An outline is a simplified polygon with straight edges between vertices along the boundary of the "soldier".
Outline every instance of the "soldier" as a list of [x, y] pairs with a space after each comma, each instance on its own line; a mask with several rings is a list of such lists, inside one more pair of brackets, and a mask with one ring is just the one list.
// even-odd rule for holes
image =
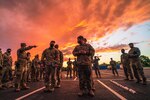
[[2, 87], [2, 72], [3, 64], [3, 60], [1, 48], [0, 49], [0, 90]]
[[91, 61], [91, 80], [92, 90], [95, 91], [94, 81], [93, 78], [93, 74], [92, 67], [93, 59], [95, 52], [94, 48], [89, 44], [88, 45], [87, 40], [88, 39], [84, 38], [84, 44], [90, 46], [88, 47], [93, 48], [94, 51], [93, 52], [91, 56], [90, 55]]
[[74, 78], [78, 76], [78, 70], [77, 59], [75, 57], [73, 64], [73, 74]]
[[15, 84], [16, 82], [15, 87], [16, 87], [15, 91], [18, 92], [20, 91], [20, 88], [25, 89], [29, 89], [29, 88], [26, 83], [27, 75], [27, 55], [26, 51], [32, 49], [32, 48], [36, 48], [38, 46], [33, 45], [35, 46], [28, 46], [27, 48], [26, 43], [21, 43], [21, 48], [17, 50], [17, 61], [18, 65], [17, 63], [16, 76], [16, 80]]
[[11, 88], [13, 86], [13, 82], [11, 81], [13, 81], [12, 70], [12, 62], [11, 49], [10, 48], [8, 49], [7, 50], [3, 55], [3, 69], [2, 80], [6, 83], [5, 86], [8, 87], [9, 87], [9, 84]]
[[67, 79], [69, 74], [71, 79], [72, 77], [72, 64], [73, 64], [70, 58], [69, 59], [67, 63]]
[[[58, 67], [59, 61], [60, 63], [59, 58], [59, 52], [55, 47], [54, 49], [55, 41], [51, 41], [50, 43], [50, 47], [46, 49], [43, 51], [41, 61], [44, 62], [45, 60], [45, 84], [46, 90], [45, 88], [44, 92], [53, 92], [54, 91], [55, 81], [55, 77], [54, 79], [55, 75], [55, 68]], [[49, 81], [49, 77], [51, 76], [51, 81]], [[50, 85], [51, 83], [51, 87]]]
[[30, 52], [28, 52], [27, 55], [27, 81], [30, 82], [31, 80], [31, 69], [32, 63], [30, 58], [31, 56]]
[[59, 47], [58, 43], [57, 45], [56, 43], [55, 48], [59, 51], [59, 55], [60, 65], [57, 67], [56, 72], [56, 77], [57, 79], [56, 88], [60, 88], [60, 81], [61, 69], [63, 65], [63, 53], [58, 49]]
[[[141, 63], [140, 57], [139, 57], [141, 54], [140, 50], [138, 49], [140, 48], [134, 47], [134, 44], [133, 43], [129, 43], [130, 48], [131, 48], [128, 53], [129, 56], [130, 64], [131, 67], [136, 66], [137, 69], [133, 68], [133, 70], [137, 70], [142, 78], [143, 82], [143, 85], [146, 85], [147, 84], [145, 75], [144, 74], [143, 67]], [[137, 80], [137, 84], [138, 83], [141, 81], [140, 78]], [[137, 76], [139, 75], [134, 75]]]
[[129, 54], [125, 53], [125, 49], [121, 49], [122, 54], [121, 57], [121, 64], [123, 65], [124, 73], [126, 77], [125, 81], [126, 80], [129, 80], [129, 75], [130, 77], [130, 79], [133, 80], [133, 75], [129, 64], [130, 64], [128, 55]]
[[40, 63], [41, 63], [39, 58], [39, 54], [38, 56], [37, 54], [33, 60], [33, 64], [35, 71], [35, 76], [34, 77], [36, 78], [33, 78], [37, 81], [39, 81], [40, 69]]
[[101, 79], [101, 75], [99, 69], [99, 65], [98, 61], [100, 60], [96, 55], [94, 58], [93, 64], [95, 71], [95, 73], [98, 79], [99, 76]]
[[79, 36], [77, 39], [77, 40], [79, 44], [79, 45], [76, 46], [73, 51], [73, 55], [77, 57], [78, 70], [79, 74], [79, 81], [80, 91], [78, 95], [81, 96], [83, 96], [86, 92], [87, 89], [89, 91], [87, 91], [90, 96], [94, 96], [94, 91], [93, 93], [92, 87], [91, 80], [92, 82], [91, 75], [91, 62], [92, 64], [91, 56], [93, 56], [93, 54], [95, 51], [92, 46], [85, 44], [85, 41], [83, 36]]
[[112, 72], [115, 77], [115, 72], [117, 75], [118, 76], [119, 76], [118, 72], [116, 66], [117, 68], [116, 64], [117, 66], [116, 61], [113, 60], [113, 58], [109, 58], [111, 59], [110, 64], [112, 68]]

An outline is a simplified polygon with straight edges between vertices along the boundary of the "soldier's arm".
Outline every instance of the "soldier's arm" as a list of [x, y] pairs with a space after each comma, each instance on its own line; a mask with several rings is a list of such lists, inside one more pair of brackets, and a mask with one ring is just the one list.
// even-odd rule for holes
[[63, 63], [63, 58], [64, 60], [63, 53], [61, 51], [60, 55], [61, 53], [60, 58], [61, 63]]
[[121, 64], [122, 62], [122, 54], [120, 58]]
[[45, 58], [46, 54], [45, 55], [46, 50], [44, 50], [42, 54], [41, 61], [43, 62]]
[[35, 46], [30, 46], [23, 48], [20, 49], [20, 51], [25, 51], [29, 50], [33, 48], [34, 48], [38, 47], [34, 45]]
[[135, 57], [139, 57], [141, 54], [140, 50], [138, 49], [140, 48], [136, 48], [135, 52], [136, 52], [134, 55]]
[[91, 55], [93, 57], [95, 54], [95, 50], [90, 44], [90, 48], [89, 55]]
[[74, 56], [78, 56], [79, 55], [79, 51], [78, 51], [77, 47], [75, 47], [72, 53]]

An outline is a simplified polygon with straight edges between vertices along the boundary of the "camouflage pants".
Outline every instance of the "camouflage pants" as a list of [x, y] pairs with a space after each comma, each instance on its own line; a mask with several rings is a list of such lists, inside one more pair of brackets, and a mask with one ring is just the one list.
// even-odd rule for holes
[[132, 80], [133, 78], [133, 76], [131, 68], [129, 64], [123, 64], [124, 73], [127, 79], [129, 78], [129, 75]]
[[68, 67], [67, 70], [67, 78], [68, 76], [69, 74], [71, 79], [72, 75], [72, 68]]
[[[137, 69], [137, 71], [138, 73], [133, 73], [136, 74], [138, 74], [139, 73], [142, 78], [144, 80], [146, 80], [146, 78], [144, 74], [143, 67], [141, 63], [140, 59], [138, 59], [130, 61], [130, 65], [133, 69], [134, 70], [136, 70], [134, 72], [136, 72]], [[137, 76], [139, 75], [134, 75]], [[133, 68], [134, 67], [136, 68]]]
[[73, 70], [73, 76], [76, 77], [78, 76], [78, 70], [79, 69], [75, 68]]
[[98, 67], [99, 66], [94, 66], [95, 73], [98, 78], [98, 76], [101, 77], [100, 71]]
[[5, 66], [4, 68], [3, 66], [2, 75], [2, 82], [5, 82], [3, 83], [10, 81], [14, 80], [13, 79], [12, 73], [12, 69], [11, 66]]
[[[51, 83], [51, 88], [54, 88], [55, 84], [55, 67], [52, 66], [48, 66], [48, 64], [45, 68], [45, 87], [49, 89]], [[50, 80], [51, 80], [51, 81], [50, 82]]]
[[27, 68], [27, 81], [30, 81], [31, 79], [31, 68]]
[[40, 68], [40, 79], [41, 81], [44, 77], [44, 68]]
[[27, 67], [25, 63], [20, 63], [22, 64], [19, 64], [18, 68], [16, 70], [16, 81], [15, 79], [16, 88], [21, 88], [22, 86], [22, 88], [26, 85], [27, 79]]
[[40, 74], [40, 68], [36, 67], [35, 70], [35, 79], [38, 80], [39, 80]]
[[118, 72], [116, 67], [112, 66], [112, 71], [113, 75], [117, 74], [118, 76]]
[[61, 79], [60, 79], [61, 67], [59, 67], [56, 69], [56, 73], [57, 85], [60, 85]]
[[85, 90], [87, 88], [89, 90], [93, 89], [92, 88], [92, 81], [91, 74], [92, 74], [90, 66], [86, 66], [82, 65], [83, 66], [79, 66], [78, 72], [79, 76], [79, 84], [80, 90]]

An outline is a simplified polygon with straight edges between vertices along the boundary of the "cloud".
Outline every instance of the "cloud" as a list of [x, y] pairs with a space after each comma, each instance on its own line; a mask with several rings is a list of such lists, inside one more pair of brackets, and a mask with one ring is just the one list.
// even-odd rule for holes
[[[60, 49], [62, 49], [66, 55], [71, 53], [71, 49], [70, 44], [76, 45], [76, 37], [81, 34], [89, 40], [94, 41], [104, 37], [107, 35], [112, 33], [120, 28], [124, 28], [126, 31], [134, 25], [142, 23], [146, 21], [149, 21], [150, 17], [150, 0], [140, 0], [136, 1], [128, 0], [62, 0], [5, 0], [0, 0], [0, 39], [0, 47], [4, 49], [11, 48], [14, 50], [14, 56], [16, 51], [19, 47], [19, 43], [23, 42], [27, 42], [27, 44], [31, 45], [35, 44], [38, 45], [38, 48], [31, 51], [34, 54], [39, 53], [41, 54], [44, 49], [48, 47], [51, 40], [55, 40], [60, 46]], [[104, 42], [104, 46], [108, 46], [108, 42]], [[108, 40], [103, 40], [106, 41]], [[114, 49], [116, 48], [111, 48]]]

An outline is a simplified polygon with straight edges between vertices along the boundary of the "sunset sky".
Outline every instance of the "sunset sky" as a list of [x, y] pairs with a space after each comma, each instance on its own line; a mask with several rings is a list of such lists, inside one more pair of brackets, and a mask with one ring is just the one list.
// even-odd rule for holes
[[11, 48], [14, 61], [16, 60], [16, 52], [19, 47], [21, 42], [25, 42], [29, 45], [37, 45], [38, 47], [30, 51], [32, 54], [32, 59], [35, 54], [41, 54], [44, 49], [49, 47], [49, 42], [54, 39], [60, 46], [60, 50], [62, 50], [66, 61], [70, 56], [73, 60], [72, 51], [76, 44], [77, 40], [76, 39], [78, 35], [82, 35], [87, 38], [88, 42], [94, 47], [96, 51], [96, 55], [102, 55], [100, 63], [104, 62], [108, 63], [111, 57], [118, 61], [120, 60], [120, 49], [124, 48], [128, 50], [128, 43], [133, 42], [136, 46], [140, 48], [142, 55], [146, 55], [146, 56], [150, 57], [150, 0], [0, 0], [0, 48], [5, 52], [7, 48]]

